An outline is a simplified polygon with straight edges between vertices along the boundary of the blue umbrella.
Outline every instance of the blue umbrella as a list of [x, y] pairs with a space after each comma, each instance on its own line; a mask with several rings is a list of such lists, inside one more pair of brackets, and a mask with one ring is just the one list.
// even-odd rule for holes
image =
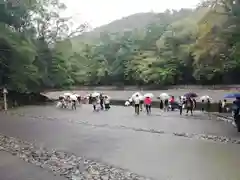
[[195, 93], [189, 92], [190, 93], [186, 93], [184, 96], [188, 98], [189, 97], [190, 98], [194, 98], [199, 96]]
[[225, 94], [224, 98], [240, 98], [240, 93], [231, 93], [226, 95]]

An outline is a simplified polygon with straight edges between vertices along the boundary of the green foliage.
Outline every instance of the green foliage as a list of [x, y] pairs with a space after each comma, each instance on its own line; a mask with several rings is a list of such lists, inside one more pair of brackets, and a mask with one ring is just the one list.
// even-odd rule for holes
[[67, 61], [67, 57], [58, 51], [59, 40], [66, 41], [75, 33], [81, 32], [86, 27], [83, 25], [79, 26], [75, 31], [70, 31], [69, 24], [69, 20], [60, 16], [59, 12], [65, 9], [65, 5], [60, 3], [58, 0], [32, 1], [20, 1], [16, 4], [12, 4], [10, 1], [0, 0], [0, 79], [0, 87], [5, 86], [10, 89], [21, 92], [38, 92], [45, 88], [51, 88], [69, 86], [75, 83], [74, 79], [72, 78], [71, 67]]
[[[101, 28], [105, 31], [100, 34], [99, 38], [92, 39], [88, 45], [91, 51], [86, 51], [86, 49], [77, 47], [73, 48], [74, 53], [84, 56], [79, 64], [79, 71], [87, 72], [89, 73], [82, 73], [82, 78], [87, 79], [87, 84], [159, 84], [163, 85], [174, 84], [208, 84], [231, 83], [239, 83], [240, 81], [234, 76], [239, 76], [240, 34], [240, 24], [238, 16], [240, 16], [240, 8], [239, 4], [229, 0], [222, 1], [213, 1], [205, 2], [195, 10], [183, 9], [179, 11], [167, 11], [156, 15], [148, 24], [141, 27], [136, 25], [136, 28], [128, 28], [129, 21], [142, 23], [134, 16], [116, 21], [108, 25], [101, 27], [89, 34], [90, 35], [98, 34]], [[81, 38], [72, 39], [72, 42], [80, 41], [84, 44], [87, 40], [82, 37]], [[118, 31], [112, 29], [113, 24], [118, 25]]]
[[157, 84], [162, 85], [185, 84], [208, 84], [231, 83], [239, 83], [238, 77], [240, 73], [240, 6], [238, 1], [224, 0], [204, 2], [202, 6], [195, 9], [183, 9], [179, 11], [167, 11], [159, 14], [149, 13], [138, 14], [116, 21], [80, 36], [74, 36], [86, 29], [86, 25], [82, 25], [73, 32], [69, 26], [69, 19], [61, 17], [59, 13], [67, 8], [57, 0], [36, 1], [32, 4], [24, 3], [18, 6], [13, 7], [4, 1], [0, 4], [0, 86], [6, 85], [12, 89], [20, 91], [40, 91], [45, 88], [61, 88], [73, 85], [112, 85], [123, 84], [127, 85], [140, 84]]

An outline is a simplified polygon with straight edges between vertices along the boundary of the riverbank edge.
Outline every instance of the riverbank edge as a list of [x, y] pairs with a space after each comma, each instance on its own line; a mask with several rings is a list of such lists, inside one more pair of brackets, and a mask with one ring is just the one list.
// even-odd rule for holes
[[[240, 84], [234, 84], [232, 85], [179, 85], [165, 86], [155, 85], [129, 86], [120, 85], [106, 86], [75, 86], [69, 87], [65, 90], [98, 90], [98, 91], [102, 90], [114, 91], [118, 90], [127, 91], [132, 91], [151, 90], [164, 90], [177, 89], [194, 90], [198, 89], [213, 90], [234, 90], [239, 91], [240, 89]], [[61, 91], [65, 89], [60, 89], [55, 88], [51, 89], [48, 89], [43, 92]]]

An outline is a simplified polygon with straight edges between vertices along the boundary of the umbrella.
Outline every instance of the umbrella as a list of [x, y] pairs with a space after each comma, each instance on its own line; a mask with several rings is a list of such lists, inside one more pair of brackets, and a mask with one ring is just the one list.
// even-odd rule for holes
[[226, 95], [225, 94], [224, 98], [240, 98], [240, 93], [231, 93]]
[[203, 96], [199, 99], [202, 100], [213, 99], [209, 96], [207, 95]]
[[127, 100], [125, 103], [125, 106], [129, 106], [130, 104], [129, 100], [128, 102]]
[[71, 94], [70, 99], [73, 100], [77, 101], [77, 96], [76, 95], [72, 95]]
[[159, 96], [159, 98], [165, 100], [165, 99], [169, 99], [171, 97], [166, 93], [161, 93]]
[[64, 93], [64, 95], [65, 97], [70, 96], [73, 94], [71, 93]]
[[63, 105], [62, 104], [61, 102], [57, 102], [56, 107], [59, 108]]
[[146, 93], [145, 95], [144, 93], [144, 97], [148, 97], [153, 98], [155, 96], [151, 93]]
[[194, 98], [199, 96], [195, 93], [190, 92], [188, 93], [187, 93], [184, 95], [185, 97]]
[[92, 95], [92, 97], [95, 97], [100, 96], [100, 93], [96, 92], [93, 92]]
[[77, 97], [81, 97], [81, 95], [77, 94], [73, 94]]
[[138, 96], [136, 95], [141, 96], [142, 96], [142, 94], [138, 92], [135, 93], [131, 96], [132, 98]]
[[104, 95], [105, 98], [111, 99], [111, 97], [107, 95]]
[[181, 96], [180, 95], [181, 99], [186, 99], [186, 97], [185, 96]]

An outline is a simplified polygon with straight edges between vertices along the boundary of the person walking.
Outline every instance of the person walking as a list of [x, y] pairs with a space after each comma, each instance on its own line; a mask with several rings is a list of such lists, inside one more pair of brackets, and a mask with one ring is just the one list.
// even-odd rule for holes
[[164, 101], [164, 110], [165, 112], [169, 110], [169, 101], [170, 100], [166, 99]]
[[189, 96], [186, 101], [186, 107], [187, 111], [186, 109], [186, 114], [187, 116], [189, 111], [190, 111], [192, 116], [193, 114], [193, 102], [191, 98]]
[[100, 101], [100, 106], [101, 110], [104, 110], [104, 97], [102, 93], [101, 93], [99, 97]]
[[76, 110], [76, 103], [77, 103], [75, 99], [72, 99], [72, 110]]
[[164, 106], [163, 100], [160, 100], [160, 109], [163, 110]]
[[183, 105], [183, 98], [182, 100], [181, 96], [179, 96], [179, 104], [178, 102], [179, 107], [180, 115], [182, 115]]
[[201, 111], [204, 112], [205, 110], [204, 106], [205, 106], [204, 100], [203, 98], [202, 102], [201, 106], [202, 105]]
[[110, 98], [107, 96], [104, 97], [104, 103], [105, 109], [107, 112], [110, 108]]
[[138, 94], [133, 98], [133, 99], [135, 110], [135, 114], [138, 115], [139, 115], [140, 111], [140, 98]]
[[173, 96], [172, 95], [169, 101], [171, 111], [174, 111], [174, 109], [175, 97]]
[[144, 100], [144, 103], [146, 110], [148, 116], [151, 112], [151, 107], [152, 99], [150, 97], [146, 97]]
[[211, 107], [211, 103], [210, 99], [207, 99], [206, 108], [207, 113], [208, 111], [209, 118], [210, 116]]
[[97, 97], [91, 97], [91, 103], [93, 107], [93, 111], [96, 111], [97, 107]]
[[240, 132], [240, 97], [236, 97], [236, 99], [233, 103], [233, 108], [232, 106], [233, 114], [234, 121], [233, 123], [237, 128], [238, 132]]
[[222, 103], [221, 99], [220, 101], [219, 99], [218, 106], [218, 112], [221, 113], [223, 112]]
[[227, 100], [225, 98], [222, 103], [222, 112], [225, 112], [223, 113], [227, 112], [227, 107], [226, 109], [227, 105]]
[[193, 109], [194, 111], [197, 107], [197, 103], [195, 98], [192, 99], [193, 105]]

